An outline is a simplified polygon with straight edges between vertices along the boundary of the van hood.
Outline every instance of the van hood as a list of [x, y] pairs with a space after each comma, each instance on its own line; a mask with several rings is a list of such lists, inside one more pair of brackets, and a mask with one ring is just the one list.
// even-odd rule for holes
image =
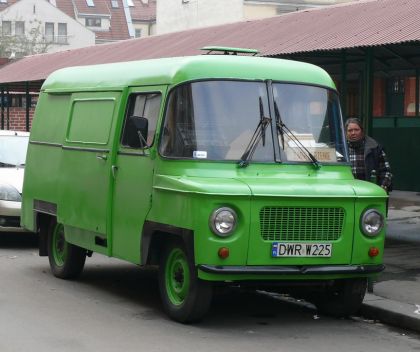
[[1, 167], [0, 170], [0, 184], [7, 184], [16, 188], [21, 195], [22, 191], [24, 173], [24, 169], [23, 168], [11, 167]]
[[179, 176], [157, 175], [155, 181], [154, 188], [171, 191], [192, 193], [228, 195], [291, 197], [380, 197], [386, 198], [387, 194], [383, 189], [371, 183], [352, 179], [340, 179], [300, 178], [287, 178], [283, 179], [279, 178], [263, 177], [229, 178], [202, 177], [190, 176]]

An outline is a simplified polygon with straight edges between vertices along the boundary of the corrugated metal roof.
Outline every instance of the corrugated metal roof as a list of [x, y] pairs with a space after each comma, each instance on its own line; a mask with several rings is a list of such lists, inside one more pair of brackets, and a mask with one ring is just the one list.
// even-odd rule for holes
[[0, 70], [0, 82], [15, 82], [45, 79], [52, 71], [63, 67], [176, 56], [193, 55], [200, 54], [199, 48], [210, 45], [252, 48], [260, 50], [260, 55], [267, 56], [358, 47], [372, 46], [413, 41], [420, 41], [420, 0], [366, 0], [357, 2], [296, 12], [265, 19], [241, 22], [130, 40], [62, 52], [27, 57], [17, 62], [6, 66]]

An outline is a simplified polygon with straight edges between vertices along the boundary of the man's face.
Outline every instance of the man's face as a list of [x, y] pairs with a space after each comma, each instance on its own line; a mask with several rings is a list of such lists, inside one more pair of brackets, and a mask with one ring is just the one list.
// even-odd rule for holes
[[361, 140], [363, 137], [363, 132], [359, 125], [355, 123], [350, 123], [347, 127], [347, 132], [346, 130], [347, 138], [348, 140], [354, 142]]

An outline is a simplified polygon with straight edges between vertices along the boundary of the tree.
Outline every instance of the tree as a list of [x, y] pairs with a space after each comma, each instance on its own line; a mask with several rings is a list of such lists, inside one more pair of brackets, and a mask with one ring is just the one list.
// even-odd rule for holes
[[3, 28], [0, 27], [0, 57], [9, 57], [11, 58], [43, 53], [47, 52], [52, 43], [46, 41], [42, 31], [43, 27], [43, 23], [36, 19], [28, 22], [30, 30], [26, 31], [24, 35], [8, 35], [4, 34]]

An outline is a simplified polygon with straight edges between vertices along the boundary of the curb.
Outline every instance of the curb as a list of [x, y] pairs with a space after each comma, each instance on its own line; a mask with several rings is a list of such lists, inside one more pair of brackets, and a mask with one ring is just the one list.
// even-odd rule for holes
[[420, 333], [420, 306], [396, 301], [371, 294], [366, 294], [365, 299], [361, 308], [361, 315], [367, 318], [380, 321], [397, 327], [409, 329]]

